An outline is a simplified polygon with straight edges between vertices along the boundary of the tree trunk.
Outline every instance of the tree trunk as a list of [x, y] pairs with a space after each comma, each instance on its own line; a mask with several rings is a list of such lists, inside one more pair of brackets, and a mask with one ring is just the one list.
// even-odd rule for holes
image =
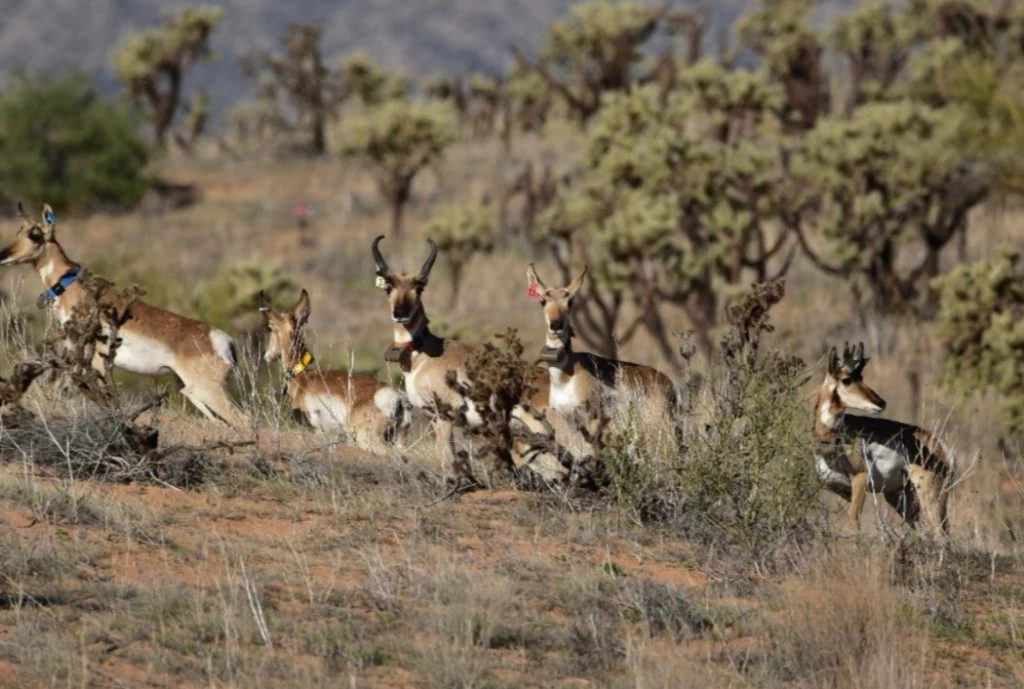
[[168, 136], [176, 113], [180, 97], [181, 79], [180, 69], [174, 68], [166, 70], [165, 75], [167, 79], [167, 90], [161, 93], [154, 87], [150, 93], [151, 104], [153, 108], [153, 119], [152, 124], [154, 132], [154, 139], [157, 146], [162, 149], [166, 148]]

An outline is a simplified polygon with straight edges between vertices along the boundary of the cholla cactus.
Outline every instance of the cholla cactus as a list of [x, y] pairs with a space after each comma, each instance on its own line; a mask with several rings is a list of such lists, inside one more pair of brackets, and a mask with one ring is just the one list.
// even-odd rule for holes
[[347, 126], [341, 152], [344, 157], [361, 161], [369, 166], [374, 176], [380, 193], [390, 206], [392, 213], [392, 232], [396, 237], [402, 234], [404, 210], [411, 197], [413, 181], [422, 170], [436, 163], [457, 136], [457, 128], [454, 112], [449, 104], [438, 101], [410, 102], [390, 101], [373, 111], [352, 119]]
[[849, 115], [853, 108], [866, 102], [891, 99], [898, 85], [898, 81], [908, 61], [917, 38], [917, 20], [893, 5], [879, 0], [871, 0], [853, 7], [836, 21], [830, 36], [832, 47], [847, 58], [850, 70], [850, 77], [846, 95], [845, 112]]
[[603, 0], [592, 0], [571, 6], [568, 18], [552, 21], [538, 61], [530, 61], [518, 50], [513, 47], [513, 56], [521, 69], [541, 77], [563, 100], [580, 121], [586, 121], [599, 109], [604, 92], [628, 92], [637, 77], [632, 72], [643, 62], [642, 48], [665, 22], [667, 11], [653, 9], [635, 2], [614, 3]]
[[[801, 231], [805, 252], [818, 267], [833, 275], [855, 279], [856, 288], [871, 295], [875, 306], [888, 312], [934, 307], [934, 295], [927, 282], [938, 274], [941, 251], [965, 225], [967, 211], [985, 198], [991, 174], [985, 165], [966, 165], [961, 148], [965, 112], [955, 107], [934, 108], [910, 101], [869, 104], [856, 109], [850, 118], [824, 118], [808, 134], [793, 162], [792, 175], [803, 196], [804, 222], [822, 234], [828, 246], [824, 252], [816, 251]], [[900, 259], [900, 251], [918, 237], [922, 240], [924, 257], [914, 266]], [[799, 229], [795, 206], [791, 224]]]
[[828, 85], [823, 66], [823, 48], [821, 36], [810, 27], [810, 17], [818, 4], [818, 0], [760, 0], [758, 9], [737, 21], [736, 29], [744, 46], [754, 51], [759, 57], [765, 67], [784, 88], [786, 99], [784, 120], [791, 129], [803, 129], [813, 126], [819, 115], [827, 111], [829, 102]]
[[145, 111], [151, 123], [156, 144], [164, 146], [180, 104], [182, 83], [185, 73], [201, 60], [211, 60], [215, 57], [209, 47], [210, 36], [222, 19], [223, 11], [218, 8], [184, 8], [178, 16], [165, 15], [163, 25], [128, 37], [111, 54], [112, 63], [130, 98]]
[[391, 100], [401, 100], [408, 97], [412, 82], [406, 75], [384, 69], [376, 65], [371, 57], [366, 52], [357, 52], [345, 56], [339, 61], [338, 70], [343, 86], [346, 98], [357, 97], [367, 106], [377, 106]]
[[[665, 95], [654, 84], [637, 89], [630, 95], [610, 95], [591, 123], [579, 186], [564, 190], [548, 216], [547, 237], [574, 254], [554, 253], [567, 276], [573, 261], [589, 263], [595, 287], [579, 306], [578, 335], [598, 351], [611, 353], [643, 327], [653, 335], [667, 358], [673, 359], [676, 353], [659, 311], [668, 303], [686, 309], [705, 349], [712, 347], [709, 332], [720, 320], [720, 286], [740, 286], [751, 278], [766, 280], [769, 261], [783, 250], [788, 240], [782, 231], [768, 230], [788, 204], [788, 186], [779, 165], [776, 110], [781, 107], [781, 93], [761, 75], [748, 72], [729, 73], [703, 64], [681, 75], [688, 88]], [[629, 326], [619, 323], [625, 303], [633, 302], [639, 315]]]
[[1024, 431], [1024, 264], [1019, 253], [1003, 247], [994, 260], [959, 267], [935, 283], [941, 294], [939, 334], [944, 354], [943, 383], [954, 390], [967, 393], [993, 391], [999, 396], [1003, 429], [1006, 434], [1019, 437]]
[[337, 75], [332, 73], [324, 61], [320, 45], [323, 31], [321, 25], [290, 23], [282, 38], [282, 50], [278, 53], [259, 51], [244, 57], [241, 62], [244, 73], [256, 80], [263, 100], [276, 104], [282, 100], [296, 113], [300, 126], [308, 131], [308, 144], [312, 154], [321, 155], [326, 151], [326, 124], [344, 97]]
[[452, 277], [452, 289], [449, 306], [454, 306], [459, 296], [462, 273], [465, 266], [476, 253], [489, 253], [493, 248], [495, 239], [494, 234], [493, 210], [484, 204], [454, 204], [439, 207], [425, 226], [424, 234], [435, 241], [442, 255], [449, 264]]
[[298, 288], [279, 267], [256, 259], [233, 262], [218, 268], [217, 272], [197, 285], [186, 298], [181, 310], [191, 314], [214, 327], [224, 328], [240, 334], [251, 335], [263, 327], [262, 318], [254, 307], [258, 295], [262, 291], [275, 302], [294, 302], [298, 296]]

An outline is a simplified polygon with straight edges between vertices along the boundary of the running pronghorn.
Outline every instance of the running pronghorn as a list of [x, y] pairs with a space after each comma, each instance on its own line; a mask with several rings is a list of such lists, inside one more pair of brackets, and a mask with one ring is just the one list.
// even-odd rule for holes
[[603, 406], [611, 397], [623, 402], [642, 400], [646, 411], [652, 412], [660, 419], [670, 418], [675, 409], [678, 397], [676, 387], [669, 377], [649, 366], [606, 358], [590, 353], [578, 353], [573, 350], [571, 319], [574, 302], [587, 273], [587, 266], [564, 288], [546, 288], [531, 262], [527, 271], [528, 295], [538, 300], [542, 307], [547, 328], [545, 345], [541, 351], [540, 360], [548, 363], [550, 380], [549, 407], [583, 427], [593, 437], [600, 422]]
[[[134, 300], [128, 305], [125, 322], [118, 329], [119, 342], [112, 365], [145, 376], [173, 375], [180, 386], [181, 393], [209, 419], [218, 419], [236, 427], [243, 427], [247, 420], [228, 395], [228, 381], [236, 362], [234, 342], [230, 336], [201, 322]], [[21, 226], [14, 241], [0, 252], [0, 265], [32, 264], [46, 288], [37, 302], [41, 309], [49, 305], [62, 327], [68, 322], [75, 306], [93, 297], [77, 282], [83, 268], [69, 259], [58, 242], [55, 234], [56, 218], [51, 207], [45, 203], [40, 223], [27, 216], [19, 203]], [[93, 359], [94, 368], [104, 373], [104, 359], [99, 355]], [[116, 305], [123, 306], [119, 297], [107, 296]]]
[[954, 476], [955, 456], [947, 444], [932, 434], [916, 426], [882, 418], [854, 416], [849, 411], [862, 411], [874, 414], [884, 411], [886, 402], [863, 381], [863, 371], [869, 359], [864, 356], [864, 346], [861, 342], [853, 351], [846, 344], [841, 359], [834, 346], [829, 352], [827, 371], [816, 403], [813, 433], [821, 451], [831, 455], [832, 461], [816, 453], [816, 471], [828, 489], [850, 500], [849, 519], [857, 526], [867, 492], [881, 493], [909, 524], [916, 525], [920, 510], [924, 512], [930, 528], [938, 534], [948, 534], [947, 503]]
[[[428, 239], [429, 255], [417, 273], [394, 273], [380, 252], [379, 243], [384, 239], [382, 234], [373, 241], [371, 249], [376, 268], [377, 286], [387, 293], [393, 325], [393, 340], [384, 357], [386, 361], [397, 363], [402, 371], [409, 401], [415, 407], [427, 413], [431, 418], [442, 454], [453, 462], [453, 470], [457, 477], [473, 480], [469, 464], [455, 451], [453, 421], [439, 407], [458, 411], [470, 425], [481, 425], [482, 418], [473, 401], [449, 384], [450, 376], [454, 376], [454, 383], [462, 388], [471, 386], [466, 373], [466, 363], [475, 348], [464, 343], [439, 337], [429, 331], [429, 324], [421, 298], [437, 255], [436, 243]], [[529, 426], [533, 426], [524, 410], [518, 408], [513, 411], [514, 416]], [[546, 397], [544, 392], [534, 394], [535, 398]], [[514, 453], [514, 461], [525, 459]], [[546, 382], [541, 376], [537, 381], [542, 385]]]
[[292, 312], [279, 312], [273, 309], [263, 292], [259, 296], [259, 309], [264, 315], [268, 328], [268, 343], [264, 358], [268, 364], [280, 359], [284, 372], [284, 390], [291, 399], [293, 414], [313, 428], [319, 430], [342, 430], [351, 434], [359, 446], [369, 450], [379, 450], [383, 444], [400, 440], [410, 423], [411, 409], [402, 393], [370, 376], [350, 373], [342, 370], [313, 367], [314, 357], [306, 345], [302, 331], [310, 316], [311, 305], [307, 290], [303, 290]]

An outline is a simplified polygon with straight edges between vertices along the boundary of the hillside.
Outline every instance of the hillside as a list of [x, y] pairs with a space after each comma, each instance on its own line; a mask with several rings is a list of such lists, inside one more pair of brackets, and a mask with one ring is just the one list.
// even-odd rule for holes
[[[205, 3], [222, 6], [226, 17], [213, 42], [219, 60], [196, 71], [191, 79], [214, 94], [214, 108], [221, 110], [245, 96], [249, 88], [238, 67], [238, 58], [255, 47], [271, 48], [290, 21], [320, 21], [326, 26], [324, 48], [329, 56], [363, 49], [388, 66], [420, 74], [469, 70], [502, 71], [507, 66], [507, 47], [513, 43], [529, 50], [540, 43], [550, 20], [564, 13], [574, 0], [419, 0], [415, 3], [373, 0], [296, 0], [287, 4], [268, 0], [223, 0]], [[83, 69], [109, 94], [117, 90], [109, 63], [109, 52], [124, 36], [159, 22], [162, 11], [175, 11], [185, 6], [199, 4], [185, 0], [89, 0], [8, 0], [0, 17], [0, 75], [17, 68], [48, 71], [71, 67]], [[745, 7], [742, 1], [717, 2], [713, 11], [717, 24], [726, 25]]]

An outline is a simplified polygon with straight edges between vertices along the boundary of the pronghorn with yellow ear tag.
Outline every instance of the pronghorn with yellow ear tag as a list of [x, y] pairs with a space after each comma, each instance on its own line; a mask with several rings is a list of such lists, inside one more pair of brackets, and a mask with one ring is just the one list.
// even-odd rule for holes
[[401, 440], [410, 423], [411, 408], [403, 393], [368, 375], [352, 374], [342, 370], [314, 366], [315, 359], [306, 344], [303, 331], [310, 315], [311, 305], [308, 293], [304, 289], [292, 312], [279, 312], [273, 309], [263, 292], [259, 296], [259, 309], [264, 315], [268, 328], [268, 343], [264, 357], [268, 364], [280, 359], [284, 372], [284, 392], [290, 397], [294, 415], [316, 430], [341, 430], [350, 433], [360, 447], [369, 450], [380, 450], [383, 444]]
[[541, 304], [546, 324], [546, 339], [539, 358], [548, 364], [550, 379], [549, 406], [593, 434], [605, 404], [612, 401], [617, 403], [641, 400], [645, 408], [661, 419], [671, 419], [677, 408], [678, 393], [675, 385], [669, 377], [649, 366], [602, 357], [594, 354], [577, 352], [573, 350], [571, 321], [573, 305], [587, 273], [587, 266], [564, 288], [546, 288], [531, 262], [527, 270], [528, 296]]
[[[127, 307], [127, 319], [118, 329], [119, 343], [112, 363], [115, 367], [147, 376], [174, 376], [179, 384], [181, 393], [207, 418], [220, 420], [240, 429], [247, 421], [228, 394], [228, 381], [236, 362], [234, 342], [230, 336], [199, 321], [184, 317], [139, 301], [134, 301]], [[14, 240], [0, 252], [0, 265], [30, 264], [39, 275], [45, 288], [37, 303], [40, 308], [49, 308], [62, 326], [68, 322], [76, 305], [93, 298], [79, 283], [82, 267], [68, 258], [55, 236], [56, 218], [51, 206], [44, 204], [41, 222], [30, 218], [19, 205], [21, 226]], [[104, 367], [103, 358], [97, 355], [92, 364], [102, 372]], [[116, 306], [123, 307], [118, 296], [105, 296]]]
[[911, 526], [916, 526], [922, 510], [929, 526], [938, 536], [948, 533], [947, 503], [955, 472], [955, 455], [947, 444], [932, 434], [916, 426], [882, 418], [857, 416], [848, 412], [857, 411], [878, 414], [886, 409], [886, 402], [863, 381], [863, 371], [869, 360], [864, 354], [864, 346], [861, 342], [854, 350], [845, 344], [841, 359], [834, 346], [829, 352], [826, 374], [821, 386], [815, 409], [813, 434], [817, 444], [815, 460], [817, 473], [828, 489], [850, 501], [849, 518], [854, 525], [858, 524], [867, 492], [881, 493]]

